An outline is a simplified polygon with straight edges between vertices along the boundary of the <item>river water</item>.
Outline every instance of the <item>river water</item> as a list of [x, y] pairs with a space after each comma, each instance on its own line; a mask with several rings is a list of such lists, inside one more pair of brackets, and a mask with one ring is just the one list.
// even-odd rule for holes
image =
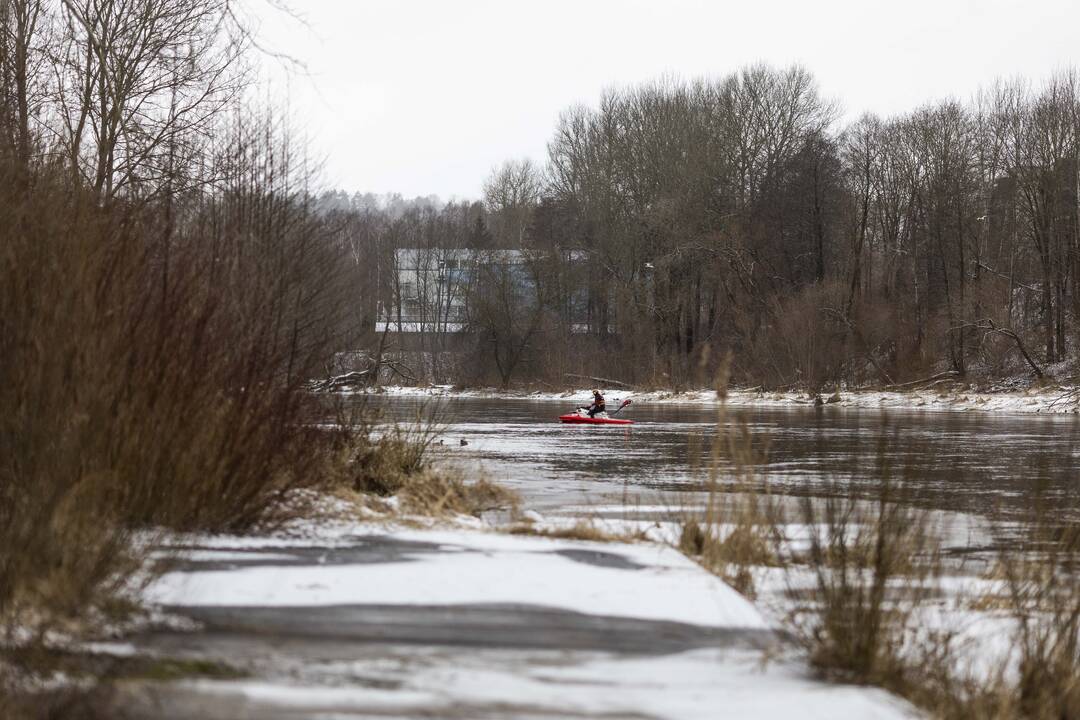
[[[669, 495], [701, 490], [713, 440], [719, 428], [745, 435], [756, 459], [753, 478], [781, 493], [821, 495], [839, 491], [872, 495], [885, 481], [900, 482], [921, 505], [961, 512], [1015, 511], [1029, 506], [1037, 498], [1047, 498], [1053, 506], [1074, 505], [1080, 489], [1080, 419], [1072, 415], [1032, 415], [999, 413], [875, 410], [812, 406], [731, 408], [722, 419], [715, 404], [635, 403], [619, 416], [635, 420], [633, 427], [562, 425], [556, 416], [572, 409], [572, 401], [460, 398], [368, 397], [367, 401], [381, 408], [388, 418], [406, 422], [424, 415], [439, 420], [441, 453], [521, 492], [528, 506], [543, 509], [609, 501], [619, 496]], [[736, 481], [732, 465], [725, 452], [716, 465], [722, 482]]]

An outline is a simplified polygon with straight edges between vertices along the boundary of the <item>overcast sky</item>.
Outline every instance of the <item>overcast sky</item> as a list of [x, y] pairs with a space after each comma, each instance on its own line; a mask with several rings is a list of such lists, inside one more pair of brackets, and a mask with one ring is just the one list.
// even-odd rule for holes
[[848, 119], [870, 110], [888, 116], [949, 95], [964, 99], [995, 78], [1020, 75], [1037, 80], [1066, 65], [1080, 65], [1080, 0], [742, 0], [735, 2], [692, 0], [532, 0], [292, 0], [308, 27], [268, 17], [261, 30], [265, 43], [306, 63], [310, 75], [287, 80], [292, 115], [325, 165], [325, 183], [351, 191], [477, 198], [484, 177], [503, 159], [527, 156], [542, 161], [560, 111], [576, 103], [595, 104], [603, 89], [650, 80], [667, 73], [682, 76], [723, 75], [751, 62], [764, 61], [780, 66], [799, 61], [814, 73], [824, 94], [840, 101]]

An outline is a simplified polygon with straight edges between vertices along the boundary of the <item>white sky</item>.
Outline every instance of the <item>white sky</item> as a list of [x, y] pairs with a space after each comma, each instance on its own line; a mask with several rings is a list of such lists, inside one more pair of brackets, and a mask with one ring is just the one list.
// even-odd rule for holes
[[287, 82], [292, 115], [325, 165], [325, 183], [350, 191], [477, 198], [484, 177], [503, 159], [526, 156], [542, 161], [560, 111], [576, 103], [595, 104], [603, 89], [650, 80], [665, 73], [688, 77], [725, 74], [760, 59], [779, 66], [799, 61], [814, 73], [824, 94], [840, 101], [849, 119], [869, 110], [888, 116], [949, 95], [965, 99], [996, 77], [1025, 76], [1036, 81], [1067, 65], [1080, 65], [1080, 0], [732, 0], [546, 0], [291, 0], [309, 27], [268, 17], [261, 32], [266, 43], [307, 63], [310, 77], [293, 77]]

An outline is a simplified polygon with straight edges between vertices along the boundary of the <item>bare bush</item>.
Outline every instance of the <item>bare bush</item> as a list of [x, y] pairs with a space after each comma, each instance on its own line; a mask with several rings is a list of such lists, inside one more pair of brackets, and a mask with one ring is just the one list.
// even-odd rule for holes
[[[346, 345], [341, 247], [327, 241], [326, 227], [310, 208], [311, 170], [278, 121], [238, 107], [231, 117], [211, 103], [200, 127], [219, 129], [220, 147], [200, 144], [170, 118], [167, 140], [193, 151], [168, 155], [171, 169], [146, 159], [164, 146], [95, 149], [102, 173], [84, 175], [83, 152], [74, 153], [80, 172], [56, 160], [56, 147], [33, 145], [33, 162], [5, 145], [0, 153], [0, 407], [0, 623], [8, 641], [5, 656], [25, 659], [45, 632], [61, 623], [76, 634], [128, 584], [154, 528], [242, 530], [261, 520], [288, 490], [325, 482], [352, 435], [316, 426], [324, 410], [306, 391], [306, 382]], [[126, 143], [154, 140], [124, 125], [113, 138]], [[125, 61], [122, 44], [109, 49], [111, 63]], [[184, 11], [174, 3], [155, 5], [148, 10]], [[133, 78], [169, 95], [152, 77]], [[215, 10], [195, 3], [184, 6], [196, 14]], [[206, 30], [204, 14], [185, 27]], [[77, 108], [80, 98], [66, 93], [62, 99]], [[131, 542], [136, 529], [144, 533], [142, 544]], [[0, 145], [14, 137], [5, 125]], [[88, 21], [90, 34], [105, 21]]]
[[870, 504], [842, 492], [823, 498], [804, 498], [800, 520], [809, 532], [809, 545], [805, 560], [814, 573], [811, 620], [802, 627], [811, 662], [827, 675], [855, 682], [877, 684], [903, 693], [907, 667], [903, 654], [907, 634], [915, 610], [932, 591], [931, 581], [939, 570], [937, 543], [926, 512], [913, 508], [887, 474]]
[[381, 424], [377, 415], [361, 415], [353, 424], [358, 438], [353, 455], [346, 468], [346, 475], [338, 480], [358, 492], [384, 496], [393, 496], [407, 486], [411, 479], [430, 472], [432, 460], [430, 450], [441, 429], [439, 408], [419, 410], [413, 422]]
[[[1039, 497], [1029, 507], [1020, 537], [1001, 538], [997, 574], [1005, 583], [1004, 605], [1015, 622], [1016, 681], [1010, 685], [1012, 704], [1018, 716], [1035, 719], [1080, 717], [1080, 595], [1077, 591], [1078, 571], [1080, 567], [1080, 529], [1074, 517], [1050, 509], [1047, 498]], [[1076, 503], [1067, 501], [1064, 507], [1073, 508]]]
[[[801, 489], [796, 513], [784, 512], [761, 478], [740, 493], [721, 493], [718, 483], [710, 483], [705, 514], [685, 515], [678, 547], [743, 592], [753, 595], [754, 568], [780, 567], [787, 578], [784, 606], [788, 608], [788, 622], [817, 672], [832, 680], [879, 686], [906, 698], [935, 717], [1045, 720], [1076, 717], [1080, 695], [1080, 602], [1076, 590], [1080, 538], [1072, 501], [1050, 500], [1036, 490], [1034, 499], [1020, 516], [997, 517], [996, 562], [990, 578], [998, 589], [992, 596], [971, 596], [966, 589], [943, 595], [937, 579], [946, 571], [937, 527], [930, 512], [920, 508], [902, 469], [887, 466], [885, 448], [879, 448], [879, 484], [867, 491], [836, 480], [824, 489]], [[981, 647], [982, 639], [963, 639], [960, 628], [933, 619], [952, 616], [950, 607], [968, 608], [966, 612], [991, 613], [1001, 625], [1007, 646]], [[732, 450], [713, 455], [731, 464], [725, 470], [744, 479], [754, 473], [755, 457], [747, 432], [735, 430]], [[989, 663], [973, 663], [982, 652], [992, 653]]]

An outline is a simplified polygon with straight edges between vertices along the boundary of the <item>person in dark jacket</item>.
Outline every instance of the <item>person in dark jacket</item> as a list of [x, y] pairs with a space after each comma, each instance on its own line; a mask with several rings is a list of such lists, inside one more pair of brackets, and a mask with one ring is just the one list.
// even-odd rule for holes
[[591, 405], [586, 406], [582, 406], [578, 409], [584, 409], [588, 411], [589, 417], [593, 417], [597, 414], [606, 411], [605, 400], [599, 389], [593, 389], [593, 401]]

